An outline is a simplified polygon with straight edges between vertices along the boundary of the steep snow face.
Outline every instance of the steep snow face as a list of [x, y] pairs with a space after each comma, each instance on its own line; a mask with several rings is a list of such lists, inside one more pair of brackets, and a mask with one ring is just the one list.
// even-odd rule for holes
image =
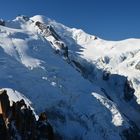
[[[83, 31], [78, 29], [71, 29], [67, 27], [63, 27], [65, 26], [60, 24], [57, 25], [54, 21], [50, 24], [52, 24], [58, 33], [61, 37], [67, 44], [69, 47], [69, 52], [72, 57], [78, 56], [75, 58], [79, 60], [83, 59], [90, 63], [92, 65], [98, 68], [109, 72], [112, 74], [116, 74], [121, 75], [127, 77], [132, 82], [133, 86], [135, 89], [135, 93], [137, 103], [140, 104], [140, 53], [140, 39], [130, 39], [119, 41], [109, 41], [103, 40], [95, 36], [94, 36], [87, 34]], [[98, 76], [98, 74], [96, 78], [100, 78]], [[84, 62], [79, 62], [82, 63]]]
[[[123, 80], [118, 78], [119, 84], [117, 87], [112, 80], [108, 82], [101, 80], [102, 69], [107, 69], [113, 74], [122, 74], [125, 69], [124, 65], [117, 67], [120, 63], [118, 63], [119, 55], [123, 53], [126, 54], [125, 51], [134, 51], [138, 49], [138, 44], [135, 49], [126, 49], [126, 47], [121, 49], [119, 48], [117, 54], [117, 48], [115, 44], [120, 47], [119, 42], [111, 42], [102, 40], [94, 36], [86, 34], [83, 30], [71, 29], [61, 24], [42, 16], [35, 16], [29, 19], [28, 17], [18, 16], [15, 20], [6, 22], [6, 27], [0, 26], [0, 88], [8, 88], [9, 95], [11, 99], [16, 100], [21, 93], [31, 101], [32, 105], [37, 112], [44, 111], [48, 112], [48, 116], [54, 127], [56, 132], [64, 138], [62, 139], [83, 139], [90, 140], [97, 139], [118, 140], [124, 138], [122, 132], [129, 129], [131, 127], [133, 130], [133, 126], [129, 123], [129, 119], [135, 122], [139, 122], [139, 112], [133, 111], [134, 118], [126, 118], [123, 114], [128, 115], [128, 110], [134, 107], [122, 100], [122, 96]], [[60, 38], [56, 39], [52, 34], [45, 36], [46, 32], [40, 30], [36, 25], [37, 21], [51, 26], [56, 32]], [[60, 47], [57, 46], [63, 43], [63, 50], [65, 45], [68, 47], [68, 56], [62, 53], [62, 57], [57, 52], [57, 50], [61, 51]], [[131, 77], [136, 76], [134, 87], [137, 92], [139, 87], [139, 81], [137, 73], [140, 71], [135, 69], [136, 73], [133, 75], [130, 71]], [[106, 56], [105, 62], [102, 62], [100, 59]], [[138, 51], [135, 55], [135, 59], [138, 59]], [[120, 44], [126, 44], [123, 40]], [[134, 59], [133, 58], [130, 54], [130, 59]], [[118, 90], [118, 86], [122, 87]], [[112, 49], [114, 45], [114, 52]], [[116, 53], [118, 56], [114, 57]], [[139, 44], [138, 40], [135, 41]], [[131, 60], [127, 59], [125, 60], [129, 61]], [[93, 75], [93, 69], [95, 73]], [[122, 72], [118, 72], [119, 69]], [[122, 106], [125, 109], [121, 109]], [[126, 72], [130, 70], [127, 69]]]
[[[69, 58], [74, 61], [78, 62], [78, 67], [83, 70], [80, 71], [84, 77], [93, 83], [101, 87], [102, 92], [103, 92], [105, 97], [117, 104], [119, 110], [125, 114], [129, 120], [133, 121], [140, 127], [140, 119], [136, 116], [140, 115], [139, 107], [140, 101], [140, 44], [140, 39], [130, 39], [119, 41], [109, 41], [103, 40], [95, 36], [90, 35], [81, 30], [77, 29], [71, 29], [63, 25], [59, 24], [52, 20], [51, 24], [55, 29], [62, 39], [67, 45], [69, 49]], [[134, 115], [130, 115], [130, 111]], [[129, 102], [127, 99], [129, 95]], [[127, 82], [130, 85], [126, 85]]]

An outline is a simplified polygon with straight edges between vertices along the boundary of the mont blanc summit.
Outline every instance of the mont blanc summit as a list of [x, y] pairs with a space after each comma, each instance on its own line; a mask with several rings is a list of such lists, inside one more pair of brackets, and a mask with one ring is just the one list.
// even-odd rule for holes
[[[33, 16], [35, 17], [19, 16], [12, 20], [8, 21], [2, 20], [0, 22], [0, 86], [1, 90], [6, 90], [11, 102], [23, 99], [30, 107], [34, 114], [36, 119], [41, 112], [45, 112], [49, 121], [53, 128], [54, 134], [54, 139], [73, 140], [140, 140], [140, 66], [140, 39], [130, 39], [119, 41], [108, 41], [87, 33], [80, 29], [66, 27], [66, 26], [51, 19], [40, 15]], [[23, 139], [22, 135], [17, 138]], [[9, 129], [7, 125], [7, 131]]]

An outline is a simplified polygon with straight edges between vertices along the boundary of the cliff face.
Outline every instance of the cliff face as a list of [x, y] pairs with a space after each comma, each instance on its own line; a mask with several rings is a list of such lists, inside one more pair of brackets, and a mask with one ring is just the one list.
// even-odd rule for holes
[[47, 139], [52, 140], [53, 138], [53, 131], [51, 125], [47, 122], [47, 118], [45, 113], [41, 113], [39, 120], [36, 120], [35, 116], [33, 112], [30, 107], [26, 105], [24, 100], [22, 98], [20, 101], [14, 102], [10, 106], [9, 96], [8, 98], [7, 92], [8, 91], [4, 90], [0, 92], [0, 133], [0, 138], [4, 140], [33, 140], [37, 139], [38, 140], [43, 138], [44, 139], [49, 140]]

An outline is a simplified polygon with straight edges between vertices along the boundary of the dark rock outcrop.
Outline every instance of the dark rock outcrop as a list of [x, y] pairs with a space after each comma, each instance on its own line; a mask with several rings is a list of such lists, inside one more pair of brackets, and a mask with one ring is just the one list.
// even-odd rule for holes
[[3, 120], [4, 118], [5, 122], [8, 117], [9, 116], [10, 104], [9, 98], [7, 94], [6, 90], [2, 90], [4, 91], [0, 92], [0, 110], [1, 110], [0, 112], [3, 116]]
[[74, 60], [71, 60], [75, 67], [77, 71], [81, 72], [81, 74], [85, 74], [86, 72], [86, 68], [83, 66], [78, 62]]
[[38, 21], [34, 24], [44, 33], [42, 34], [46, 37], [51, 36], [53, 36], [56, 41], [57, 39], [57, 41], [61, 39], [57, 33], [55, 31], [51, 25], [47, 25], [42, 23]]
[[47, 121], [47, 117], [45, 112], [44, 112], [40, 114], [39, 119], [37, 122], [37, 129], [38, 135], [37, 139], [40, 140], [44, 139], [53, 140], [54, 138], [53, 129], [49, 122]]
[[140, 61], [136, 64], [135, 68], [138, 70], [140, 70]]
[[5, 26], [5, 21], [1, 19], [0, 20], [0, 24], [1, 26]]
[[[47, 38], [48, 36], [52, 36], [54, 41], [52, 42], [49, 41], [51, 46], [52, 46], [56, 49], [56, 53], [58, 53], [66, 58], [68, 58], [68, 48], [64, 42], [62, 41], [60, 37], [56, 32], [51, 25], [47, 25], [42, 23], [38, 21], [34, 24], [40, 29], [40, 30], [43, 35], [43, 36]], [[55, 46], [57, 46], [57, 50], [56, 47]]]
[[126, 101], [130, 101], [134, 96], [135, 88], [134, 90], [133, 85], [131, 81], [126, 80], [124, 87], [124, 98]]
[[103, 78], [102, 76], [103, 80], [107, 80], [105, 81], [109, 80], [110, 72], [108, 71], [103, 71]]
[[98, 38], [99, 37], [95, 36], [94, 40], [97, 40]]
[[130, 120], [130, 124], [133, 126], [127, 129], [123, 130], [122, 135], [123, 136], [122, 139], [126, 138], [124, 139], [129, 140], [140, 140], [140, 138], [139, 131], [140, 131], [138, 127], [132, 122]]
[[8, 140], [8, 135], [7, 130], [4, 119], [2, 114], [0, 114], [0, 139], [7, 140]]
[[31, 19], [27, 16], [22, 16], [22, 17], [25, 21], [29, 21]]
[[6, 90], [4, 90], [0, 92], [0, 139], [7, 140], [48, 140], [53, 140], [53, 130], [50, 124], [48, 123], [46, 114], [44, 113], [41, 114], [38, 121], [37, 119], [36, 121], [35, 115], [29, 106], [28, 107], [23, 99], [19, 101], [15, 102], [10, 106], [10, 103], [8, 95]]

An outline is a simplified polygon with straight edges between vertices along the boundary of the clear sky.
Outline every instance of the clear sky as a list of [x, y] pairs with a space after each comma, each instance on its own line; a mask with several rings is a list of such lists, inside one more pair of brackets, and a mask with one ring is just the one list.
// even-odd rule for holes
[[91, 34], [97, 35], [101, 38], [111, 40], [119, 40], [129, 38], [140, 38], [140, 0], [0, 0], [0, 18], [6, 19], [12, 19], [16, 17], [17, 15], [22, 14], [24, 15], [31, 16], [39, 14], [44, 15], [64, 24], [70, 27], [82, 28], [82, 29]]

